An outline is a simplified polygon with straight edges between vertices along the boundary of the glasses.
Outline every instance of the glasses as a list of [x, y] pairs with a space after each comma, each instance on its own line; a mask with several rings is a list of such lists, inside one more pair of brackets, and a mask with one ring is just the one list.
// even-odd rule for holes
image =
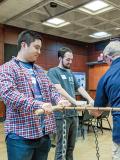
[[112, 60], [113, 56], [105, 55], [107, 56], [103, 56], [104, 63], [105, 61], [106, 63], [110, 60]]

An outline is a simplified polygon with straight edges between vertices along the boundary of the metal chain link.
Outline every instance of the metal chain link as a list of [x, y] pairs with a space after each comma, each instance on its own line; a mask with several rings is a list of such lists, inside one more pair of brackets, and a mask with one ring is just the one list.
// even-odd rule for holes
[[97, 121], [96, 119], [93, 127], [92, 125], [93, 128], [95, 139], [96, 150], [96, 154], [97, 160], [100, 160], [99, 147], [98, 137], [97, 130]]
[[[66, 123], [65, 110], [63, 112], [63, 132], [62, 147], [62, 160], [66, 160], [66, 150], [67, 146], [66, 135]], [[94, 124], [94, 126], [92, 126], [93, 128], [95, 139], [96, 150], [96, 154], [97, 160], [100, 160], [99, 147], [98, 137], [97, 130], [97, 119]]]
[[66, 151], [67, 145], [66, 138], [67, 140], [66, 133], [66, 123], [65, 110], [63, 112], [63, 131], [62, 135], [63, 133], [62, 146], [62, 160], [66, 160]]

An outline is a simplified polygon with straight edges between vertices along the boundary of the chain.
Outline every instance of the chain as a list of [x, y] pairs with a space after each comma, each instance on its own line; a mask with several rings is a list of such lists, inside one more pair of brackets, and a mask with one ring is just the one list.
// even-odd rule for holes
[[62, 135], [63, 133], [62, 146], [62, 160], [66, 160], [66, 150], [67, 146], [65, 145], [67, 145], [66, 138], [67, 140], [66, 135], [66, 123], [65, 110], [63, 112], [63, 131]]
[[[63, 141], [62, 146], [62, 160], [66, 160], [66, 146], [67, 148], [66, 144], [67, 146], [66, 137], [66, 123], [65, 110], [63, 112], [63, 136], [62, 143]], [[97, 160], [100, 160], [99, 147], [98, 137], [97, 130], [97, 119], [94, 124], [96, 124], [94, 126], [92, 125], [94, 133], [95, 139], [96, 150], [96, 154]]]
[[97, 160], [100, 160], [99, 147], [98, 137], [97, 130], [97, 119], [94, 124], [96, 125], [92, 126], [93, 128], [95, 138], [96, 150], [96, 154]]

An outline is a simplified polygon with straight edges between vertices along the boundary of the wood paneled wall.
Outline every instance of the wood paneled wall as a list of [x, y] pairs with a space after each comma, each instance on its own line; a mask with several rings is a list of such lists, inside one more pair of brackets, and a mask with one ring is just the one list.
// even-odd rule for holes
[[[73, 64], [72, 65], [72, 70], [75, 71], [87, 72], [87, 64], [86, 66], [87, 60], [87, 44], [85, 43], [75, 41], [57, 37], [49, 35], [42, 34], [43, 40], [41, 54], [38, 60], [37, 59], [37, 64], [41, 65], [44, 69], [48, 70], [48, 69], [57, 65], [58, 65], [58, 63], [57, 52], [59, 48], [65, 46], [71, 48], [73, 52], [74, 56]], [[3, 37], [2, 42], [2, 46], [4, 46], [4, 43], [12, 44], [16, 44], [17, 40], [17, 38], [18, 34], [23, 30], [15, 27], [5, 26], [3, 26], [2, 31], [1, 31], [4, 36]], [[1, 52], [3, 56], [1, 57], [2, 61], [3, 64], [4, 60], [4, 51], [2, 50]], [[3, 49], [1, 46], [0, 49]]]
[[71, 49], [72, 49], [74, 56], [72, 67], [72, 70], [75, 71], [87, 72], [87, 64], [86, 66], [87, 60], [87, 49], [85, 45], [84, 46], [80, 43], [76, 43], [72, 41], [61, 38], [58, 38], [50, 36], [45, 36], [44, 34], [43, 39], [43, 43], [42, 52], [39, 59], [38, 59], [37, 63], [42, 66], [47, 70], [50, 68], [58, 65], [58, 61], [57, 52], [59, 49], [60, 48], [65, 46], [70, 48]]
[[0, 101], [0, 122], [3, 116], [4, 118], [5, 116], [5, 106], [3, 102], [4, 101]]
[[[88, 66], [88, 89], [91, 96], [91, 97], [95, 98], [97, 85], [100, 79], [105, 73], [108, 69], [110, 67], [106, 64], [94, 64], [96, 65], [92, 65]], [[94, 44], [91, 44], [88, 49], [88, 62], [92, 62], [97, 61], [97, 58], [103, 50], [106, 45], [107, 45], [108, 41], [106, 43], [106, 41], [104, 42], [99, 42], [98, 44], [98, 42]]]
[[96, 90], [97, 86], [99, 80], [107, 70], [109, 67], [107, 64], [96, 64], [98, 65], [93, 65], [89, 67], [89, 75], [88, 73], [89, 80], [89, 84], [88, 87], [89, 85], [89, 90]]
[[95, 98], [97, 86], [100, 79], [105, 73], [108, 69], [110, 67], [106, 64], [97, 64], [95, 65], [89, 66], [88, 73], [88, 89], [90, 94], [92, 98]]

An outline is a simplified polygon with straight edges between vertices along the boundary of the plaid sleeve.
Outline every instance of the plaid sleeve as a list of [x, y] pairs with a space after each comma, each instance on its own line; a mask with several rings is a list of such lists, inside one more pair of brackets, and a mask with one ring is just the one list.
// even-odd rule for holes
[[57, 103], [61, 100], [64, 100], [65, 98], [59, 93], [54, 85], [54, 83], [53, 85], [50, 81], [49, 90], [50, 88], [51, 97], [52, 101], [57, 104], [59, 104]]
[[43, 102], [38, 101], [31, 97], [28, 98], [24, 93], [20, 93], [15, 83], [14, 75], [13, 71], [11, 71], [10, 67], [6, 66], [5, 67], [4, 65], [0, 67], [0, 96], [6, 105], [7, 106], [11, 107], [11, 109], [23, 110], [30, 111], [28, 110], [34, 111], [34, 110], [42, 107]]

